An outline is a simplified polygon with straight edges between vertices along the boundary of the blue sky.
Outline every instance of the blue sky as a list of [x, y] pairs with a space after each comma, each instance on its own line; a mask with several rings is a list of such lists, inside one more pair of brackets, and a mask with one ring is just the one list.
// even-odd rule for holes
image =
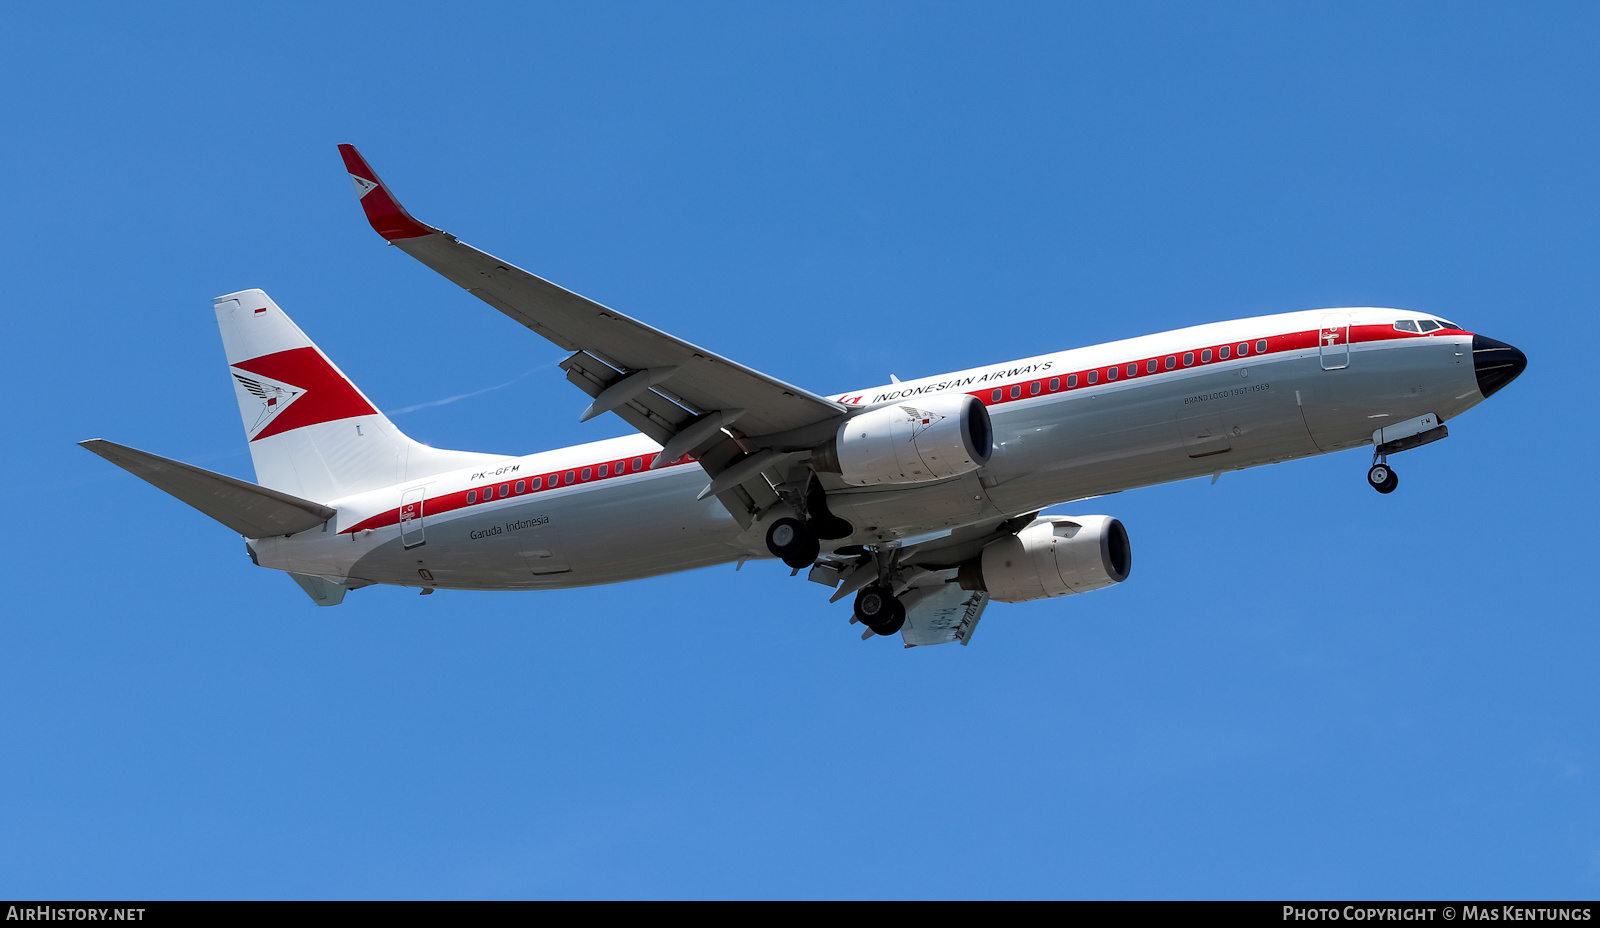
[[[6, 281], [2, 480], [12, 491], [0, 643], [0, 897], [1593, 897], [1600, 889], [1600, 807], [1593, 461], [1600, 12], [1588, 4], [851, 4], [277, 5], [271, 13], [212, 6], [15, 6], [0, 37], [0, 279]], [[100, 436], [247, 478], [252, 474], [209, 303], [214, 294], [262, 286], [406, 430], [434, 446], [522, 453], [624, 433], [614, 416], [578, 424], [586, 400], [551, 367], [563, 354], [379, 241], [362, 219], [334, 146], [355, 142], [419, 217], [560, 283], [771, 374], [826, 393], [1219, 319], [1325, 306], [1390, 305], [1434, 312], [1524, 349], [1531, 364], [1520, 381], [1450, 425], [1451, 439], [1395, 458], [1403, 486], [1387, 498], [1364, 486], [1364, 450], [1128, 493], [1087, 504], [1128, 524], [1137, 557], [1130, 582], [1090, 596], [990, 609], [971, 647], [902, 649], [856, 638], [844, 607], [772, 562], [550, 594], [360, 592], [320, 610], [286, 577], [253, 568], [231, 533], [73, 445]]]

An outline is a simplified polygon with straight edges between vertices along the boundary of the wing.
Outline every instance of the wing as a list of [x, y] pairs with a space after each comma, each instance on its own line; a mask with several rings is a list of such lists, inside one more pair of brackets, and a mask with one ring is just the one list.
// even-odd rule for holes
[[844, 406], [703, 349], [576, 294], [413, 219], [354, 146], [338, 146], [366, 216], [380, 236], [492, 306], [573, 354], [561, 364], [567, 379], [594, 398], [582, 419], [610, 411], [663, 446], [655, 466], [692, 454], [713, 478], [702, 495], [715, 494], [745, 526], [756, 513], [778, 500], [790, 459], [783, 454], [798, 450], [828, 431], [825, 426], [849, 413]]
[[[543, 337], [574, 354], [562, 364], [570, 381], [595, 398], [583, 418], [611, 411], [666, 448], [658, 463], [693, 453], [715, 478], [739, 463], [752, 472], [732, 484], [744, 486], [764, 471], [781, 472], [783, 460], [752, 461], [750, 455], [782, 452], [783, 442], [762, 441], [761, 437], [803, 432], [848, 414], [845, 406], [761, 373], [679, 339], [529, 273], [412, 218], [352, 145], [338, 146], [366, 214], [374, 229], [392, 244]], [[737, 423], [737, 435], [751, 441], [730, 443], [724, 431]], [[714, 483], [710, 490], [722, 495], [732, 488]]]

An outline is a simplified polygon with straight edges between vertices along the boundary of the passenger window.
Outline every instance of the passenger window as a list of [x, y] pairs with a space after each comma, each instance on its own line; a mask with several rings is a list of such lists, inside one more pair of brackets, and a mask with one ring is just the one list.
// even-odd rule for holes
[[598, 477], [603, 478], [607, 477], [609, 474], [609, 465], [603, 464], [598, 467]]
[[992, 391], [991, 402], [999, 403], [1002, 399], [1002, 389], [996, 389]]
[[483, 491], [483, 499], [487, 501], [494, 499], [494, 491], [493, 487], [486, 487]]
[[1038, 395], [1042, 389], [1042, 382], [1036, 381], [1031, 384], [1030, 391], [1030, 395]]
[[1052, 378], [1049, 382], [1049, 392], [1055, 392], [1060, 389], [1060, 377]]
[[526, 491], [526, 481], [519, 481], [515, 484], [515, 492], [520, 495]]
[[1176, 356], [1168, 356], [1165, 360], [1165, 367], [1168, 371], [1174, 369], [1176, 365]]
[[1010, 388], [1010, 394], [1011, 398], [1016, 398], [1020, 397], [1021, 390], [1020, 385], [1015, 385]]
[[1223, 346], [1219, 348], [1219, 359], [1224, 360], [1229, 359], [1231, 350], [1229, 346]]
[[474, 504], [477, 500], [477, 493], [474, 489], [473, 491], [468, 491], [466, 499], [466, 504]]
[[1267, 342], [1264, 338], [1256, 342], [1255, 349], [1257, 353], [1264, 353], [1267, 349]]
[[1087, 375], [1087, 383], [1091, 385], [1096, 384], [1098, 377], [1098, 371], [1090, 371]]
[[1394, 323], [1394, 329], [1405, 332], [1416, 333], [1419, 331], [1415, 321], [1407, 319], [1408, 320], [1400, 320]]
[[1128, 364], [1126, 372], [1128, 376], [1132, 377], [1136, 375], [1138, 367], [1137, 362]]
[[1069, 389], [1077, 387], [1078, 383], [1078, 375], [1072, 374], [1067, 377], [1067, 385]]
[[1193, 352], [1187, 352], [1183, 357], [1183, 366], [1191, 366], [1194, 362], [1194, 356]]
[[540, 489], [542, 484], [542, 477], [536, 477], [531, 479], [530, 484], [530, 489], [536, 491]]
[[1211, 349], [1204, 349], [1201, 354], [1201, 359], [1202, 363], [1206, 363], [1212, 361], [1213, 353]]
[[565, 475], [565, 479], [566, 483], [570, 484], [575, 482], [575, 471], [568, 471]]
[[1155, 373], [1158, 367], [1158, 361], [1154, 359], [1147, 360], [1146, 369], [1148, 373]]
[[632, 469], [637, 472], [642, 466], [642, 458], [635, 458], [632, 462]]
[[582, 481], [587, 481], [591, 479], [592, 468], [582, 468], [581, 477]]
[[1248, 356], [1249, 352], [1249, 343], [1240, 343], [1237, 347], [1237, 352], [1240, 357]]
[[499, 496], [504, 497], [510, 495], [510, 484], [500, 485], [499, 492]]
[[1427, 333], [1435, 330], [1441, 328], [1440, 324], [1430, 319], [1419, 320], [1419, 328], [1422, 333]]
[[1109, 367], [1106, 373], [1108, 381], [1113, 381], [1117, 379], [1120, 370], [1116, 367]]

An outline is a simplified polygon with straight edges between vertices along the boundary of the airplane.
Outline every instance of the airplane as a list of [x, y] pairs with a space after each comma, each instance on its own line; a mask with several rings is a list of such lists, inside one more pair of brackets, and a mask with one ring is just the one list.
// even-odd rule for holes
[[824, 396], [781, 381], [573, 293], [412, 218], [353, 145], [338, 147], [371, 227], [388, 242], [563, 350], [566, 379], [592, 398], [580, 421], [611, 413], [634, 429], [628, 436], [518, 456], [435, 449], [404, 436], [261, 289], [224, 294], [213, 301], [258, 483], [250, 483], [97, 438], [80, 444], [240, 533], [255, 565], [285, 571], [321, 606], [338, 605], [348, 591], [378, 583], [435, 590], [539, 590], [596, 585], [770, 557], [834, 590], [829, 603], [854, 595], [850, 621], [863, 626], [862, 639], [899, 634], [905, 647], [969, 641], [989, 602], [1014, 603], [1091, 592], [1124, 582], [1133, 565], [1129, 534], [1114, 516], [1048, 513], [1048, 508], [1132, 489], [1371, 445], [1370, 486], [1387, 495], [1399, 485], [1388, 457], [1447, 437], [1447, 423], [1515, 380], [1527, 366], [1522, 351], [1429, 313], [1370, 307], [1317, 309], [1219, 322]]

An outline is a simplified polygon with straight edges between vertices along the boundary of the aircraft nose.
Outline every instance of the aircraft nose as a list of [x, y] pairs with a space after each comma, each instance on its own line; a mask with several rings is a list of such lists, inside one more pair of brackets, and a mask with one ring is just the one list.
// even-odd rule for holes
[[1476, 378], [1481, 394], [1487, 398], [1520, 375], [1527, 365], [1527, 359], [1523, 352], [1508, 344], [1481, 335], [1473, 334], [1473, 355]]

